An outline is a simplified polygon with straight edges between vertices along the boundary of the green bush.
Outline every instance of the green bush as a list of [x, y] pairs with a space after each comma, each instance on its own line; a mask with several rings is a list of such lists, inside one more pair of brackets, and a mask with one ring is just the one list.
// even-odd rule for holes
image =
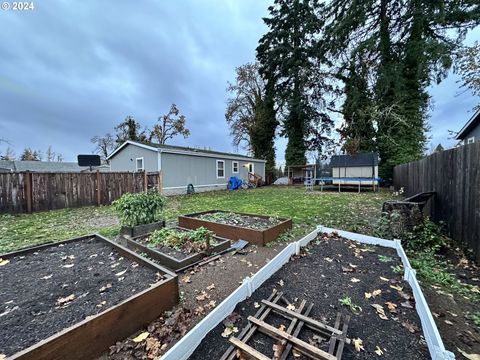
[[126, 193], [119, 199], [113, 202], [114, 207], [119, 216], [121, 225], [133, 227], [139, 225], [152, 223], [160, 220], [161, 215], [165, 202], [165, 198], [159, 193], [157, 189], [153, 188], [146, 192], [134, 193]]
[[212, 244], [214, 233], [204, 227], [200, 227], [192, 231], [180, 231], [173, 228], [165, 228], [154, 231], [149, 238], [149, 243], [152, 245], [157, 245], [173, 248], [177, 250], [187, 250], [187, 252], [194, 252], [206, 249], [207, 239], [209, 244]]
[[411, 232], [406, 232], [403, 237], [406, 249], [410, 251], [430, 251], [435, 253], [442, 248], [446, 246], [447, 242], [447, 238], [443, 235], [442, 230], [442, 224], [437, 225], [433, 222], [427, 218], [422, 225], [415, 226]]

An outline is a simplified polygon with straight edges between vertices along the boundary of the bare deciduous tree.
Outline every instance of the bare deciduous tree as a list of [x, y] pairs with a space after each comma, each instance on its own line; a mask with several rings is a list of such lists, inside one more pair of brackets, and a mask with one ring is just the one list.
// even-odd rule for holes
[[167, 140], [173, 138], [174, 136], [181, 135], [186, 138], [190, 135], [190, 131], [186, 127], [186, 117], [183, 115], [181, 115], [179, 110], [175, 104], [172, 104], [170, 109], [168, 113], [158, 118], [157, 122], [154, 126], [150, 133], [150, 141], [155, 140], [160, 144], [165, 144]]
[[102, 137], [100, 136], [96, 136], [92, 137], [90, 141], [96, 146], [94, 150], [95, 153], [99, 154], [102, 160], [102, 161], [106, 162], [107, 160], [106, 159], [110, 152], [114, 150], [115, 146], [115, 143], [113, 137], [109, 132]]
[[0, 160], [9, 160], [11, 161], [16, 159], [16, 156], [13, 150], [9, 147], [7, 147], [7, 148], [3, 154], [3, 155], [0, 156]]

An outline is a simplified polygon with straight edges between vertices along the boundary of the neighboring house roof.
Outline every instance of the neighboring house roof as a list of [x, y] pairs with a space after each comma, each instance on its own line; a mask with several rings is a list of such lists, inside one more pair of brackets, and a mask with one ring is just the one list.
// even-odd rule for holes
[[373, 152], [368, 153], [361, 153], [354, 155], [336, 155], [332, 156], [330, 163], [330, 167], [351, 167], [374, 166], [378, 166], [378, 154]]
[[178, 146], [170, 145], [165, 145], [150, 143], [143, 143], [130, 140], [127, 140], [110, 154], [106, 159], [110, 159], [122, 149], [129, 144], [134, 145], [155, 151], [170, 153], [174, 153], [191, 155], [198, 156], [206, 156], [213, 157], [211, 156], [227, 157], [244, 160], [251, 160], [263, 162], [267, 162], [264, 160], [255, 158], [244, 155], [233, 153], [222, 152], [210, 150]]
[[[20, 161], [0, 160], [0, 171], [5, 172], [22, 172], [26, 171], [39, 172], [82, 172], [89, 171], [89, 167], [83, 167], [79, 166], [76, 162], [58, 162], [36, 161]], [[109, 166], [101, 165], [103, 166], [91, 168], [94, 171], [98, 170], [103, 171], [109, 171]]]
[[459, 132], [456, 137], [456, 140], [464, 140], [465, 137], [471, 130], [480, 125], [480, 108], [479, 108], [468, 121]]

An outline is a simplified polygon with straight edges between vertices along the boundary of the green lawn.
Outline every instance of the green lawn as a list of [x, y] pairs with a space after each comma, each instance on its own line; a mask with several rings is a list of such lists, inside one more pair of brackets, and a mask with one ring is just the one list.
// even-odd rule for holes
[[[165, 210], [165, 218], [170, 221], [174, 221], [178, 215], [212, 209], [228, 210], [286, 217], [292, 217], [294, 224], [294, 229], [288, 236], [297, 236], [306, 233], [318, 224], [364, 233], [370, 233], [374, 222], [378, 219], [383, 201], [392, 197], [389, 192], [366, 193], [346, 192], [342, 193], [332, 192], [305, 192], [304, 187], [265, 187], [253, 190], [231, 192], [214, 192], [197, 194], [192, 196], [178, 196], [168, 198]], [[88, 207], [76, 209], [66, 209], [30, 214], [0, 216], [0, 253], [53, 240], [62, 240], [94, 232], [98, 232], [108, 237], [115, 237], [120, 229], [112, 206]]]

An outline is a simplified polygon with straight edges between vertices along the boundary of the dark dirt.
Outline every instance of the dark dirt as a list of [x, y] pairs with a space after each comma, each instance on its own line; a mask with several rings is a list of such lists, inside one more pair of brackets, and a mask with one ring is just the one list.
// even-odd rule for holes
[[[401, 264], [394, 250], [377, 247], [369, 247], [350, 241], [322, 236], [312, 243], [302, 257], [297, 257], [287, 264], [254, 293], [252, 297], [237, 305], [235, 311], [242, 317], [234, 324], [240, 331], [246, 325], [248, 316], [253, 315], [257, 310], [253, 304], [269, 297], [274, 288], [282, 292], [297, 306], [304, 299], [315, 304], [310, 316], [333, 325], [337, 311], [352, 316], [347, 336], [351, 338], [361, 338], [365, 351], [357, 352], [352, 345], [346, 345], [342, 359], [375, 359], [379, 357], [374, 351], [378, 345], [383, 352], [382, 359], [429, 359], [428, 350], [421, 333], [421, 326], [412, 301], [404, 298], [412, 298], [409, 286], [391, 267]], [[221, 324], [207, 335], [190, 359], [218, 359], [225, 352], [229, 345], [228, 340], [220, 335], [226, 327]], [[257, 335], [248, 343], [270, 357], [274, 354], [272, 349], [274, 342], [266, 336]], [[339, 299], [350, 296], [353, 303], [362, 307], [363, 311], [355, 316], [348, 307], [340, 305]], [[371, 305], [380, 304], [385, 311], [388, 320], [382, 320]], [[372, 293], [375, 289], [382, 292], [374, 298], [366, 299], [365, 292]], [[398, 306], [393, 314], [388, 310], [386, 302], [390, 302]], [[266, 321], [279, 326], [279, 319], [272, 315]], [[388, 256], [388, 262], [382, 262], [378, 255]], [[413, 305], [412, 309], [401, 306], [406, 301]], [[311, 334], [305, 332], [303, 336], [306, 340]], [[402, 287], [402, 292], [390, 286]], [[359, 282], [351, 282], [354, 277]], [[411, 328], [411, 333], [403, 324]], [[287, 320], [282, 323], [288, 326]], [[389, 281], [382, 280], [381, 276]]]
[[[229, 253], [222, 256], [221, 259], [201, 267], [194, 268], [179, 275], [179, 288], [181, 295], [181, 303], [178, 308], [172, 310], [174, 315], [180, 311], [183, 316], [175, 317], [168, 313], [163, 317], [151, 323], [147, 329], [143, 329], [123, 341], [116, 344], [110, 355], [106, 354], [98, 360], [103, 360], [107, 359], [120, 360], [147, 359], [149, 354], [159, 355], [156, 351], [157, 347], [161, 347], [160, 355], [164, 353], [178, 341], [183, 333], [191, 329], [237, 288], [243, 279], [254, 274], [282, 250], [288, 244], [276, 242], [273, 247], [257, 247], [253, 245], [249, 245], [240, 253], [233, 255]], [[144, 331], [149, 331], [152, 335], [143, 343], [133, 343], [131, 338]], [[147, 348], [147, 340], [151, 343], [159, 345]], [[175, 322], [175, 327], [171, 325], [172, 318]], [[171, 328], [177, 329], [172, 333]]]
[[93, 238], [89, 240], [73, 242], [47, 248], [27, 255], [12, 258], [8, 264], [0, 267], [0, 281], [1, 285], [0, 300], [0, 354], [11, 355], [91, 316], [101, 312], [142, 290], [159, 280], [154, 270], [139, 265], [130, 259], [121, 257], [113, 248]]
[[211, 212], [195, 216], [196, 218], [207, 221], [215, 222], [223, 224], [248, 228], [261, 230], [266, 229], [278, 224], [282, 221], [274, 217], [268, 218], [269, 219], [253, 216], [242, 215], [237, 213], [231, 212]]

